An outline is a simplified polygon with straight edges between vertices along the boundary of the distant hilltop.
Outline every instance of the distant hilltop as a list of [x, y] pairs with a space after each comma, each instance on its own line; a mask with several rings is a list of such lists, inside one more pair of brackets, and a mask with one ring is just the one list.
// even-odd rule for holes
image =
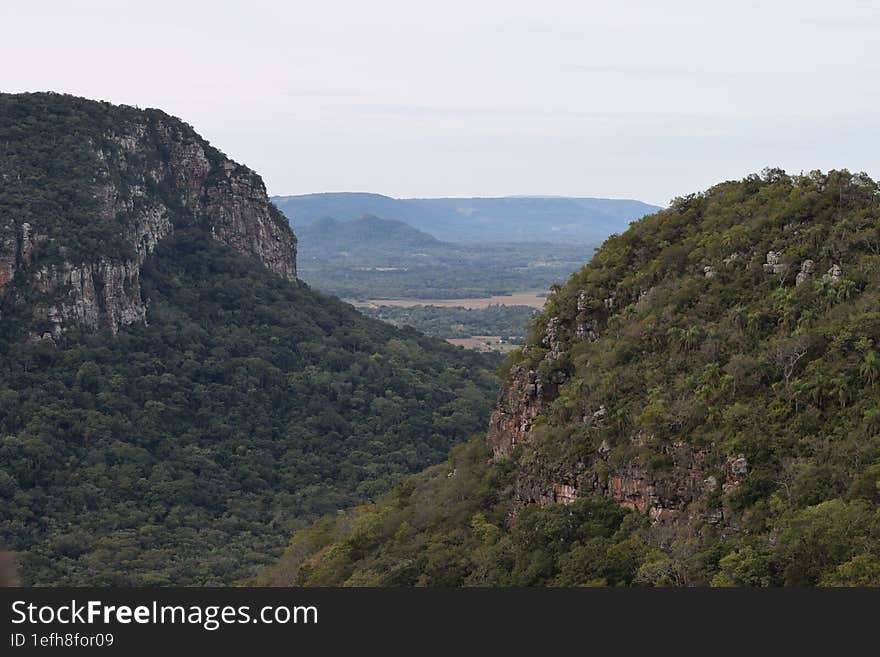
[[357, 219], [369, 215], [403, 222], [442, 241], [493, 243], [542, 241], [563, 243], [580, 242], [594, 244], [600, 243], [611, 234], [625, 231], [631, 222], [658, 211], [660, 207], [634, 200], [538, 196], [515, 196], [495, 198], [456, 198], [398, 199], [371, 193], [344, 192], [271, 197], [296, 230], [327, 217], [342, 221]]

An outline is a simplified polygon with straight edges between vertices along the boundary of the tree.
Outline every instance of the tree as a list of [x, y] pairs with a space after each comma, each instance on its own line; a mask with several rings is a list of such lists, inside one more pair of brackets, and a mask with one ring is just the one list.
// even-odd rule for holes
[[875, 588], [880, 587], [880, 558], [872, 554], [862, 554], [854, 557], [847, 562], [838, 566], [833, 572], [826, 575], [822, 578], [820, 585], [826, 587], [870, 587]]
[[786, 388], [789, 388], [791, 380], [796, 370], [799, 363], [807, 354], [809, 350], [811, 339], [806, 335], [798, 335], [787, 338], [778, 339], [772, 349], [772, 356], [773, 360], [784, 380]]
[[772, 552], [768, 549], [758, 550], [750, 546], [746, 546], [738, 550], [730, 553], [719, 561], [720, 570], [711, 581], [711, 587], [767, 587], [778, 583], [778, 578]]
[[863, 361], [860, 367], [860, 375], [865, 381], [867, 383], [873, 387], [880, 376], [880, 355], [879, 357], [876, 351], [871, 350], [866, 353]]
[[784, 581], [785, 585], [804, 586], [816, 585], [825, 576], [829, 576], [840, 565], [852, 558], [864, 544], [870, 529], [870, 521], [873, 515], [871, 506], [862, 499], [847, 503], [840, 499], [833, 499], [801, 510], [791, 519], [779, 538], [778, 557], [784, 570]]

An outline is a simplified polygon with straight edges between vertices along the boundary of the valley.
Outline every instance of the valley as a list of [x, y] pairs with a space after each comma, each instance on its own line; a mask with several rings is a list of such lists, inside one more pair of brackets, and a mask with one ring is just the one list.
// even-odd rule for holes
[[674, 200], [669, 209], [642, 219], [623, 234], [609, 238], [591, 260], [550, 293], [523, 346], [510, 352], [501, 371], [502, 387], [486, 433], [452, 449], [448, 461], [397, 483], [390, 493], [341, 517], [327, 517], [294, 535], [283, 557], [254, 580], [260, 584], [294, 586], [633, 586], [668, 587], [880, 586], [880, 256], [880, 186], [865, 174], [834, 171], [795, 175], [769, 169]]
[[[489, 350], [506, 352], [514, 345], [523, 343], [530, 323], [538, 309], [524, 305], [476, 304], [476, 307], [429, 305], [420, 301], [410, 305], [398, 306], [361, 304], [357, 306], [361, 312], [399, 327], [409, 326], [428, 335], [444, 339], [453, 344], [483, 351]], [[476, 336], [496, 336], [497, 339], [487, 341]]]
[[[519, 243], [497, 243], [479, 244], [444, 242], [401, 221], [365, 214], [358, 219], [343, 221], [324, 216], [298, 230], [298, 271], [301, 278], [319, 291], [346, 299], [365, 313], [401, 326], [412, 325], [437, 338], [456, 339], [502, 332], [520, 342], [524, 338], [528, 318], [543, 305], [546, 291], [589, 257], [594, 247], [585, 244]], [[522, 320], [513, 330], [507, 325], [498, 330], [493, 312], [476, 312], [495, 305], [508, 306]], [[468, 326], [472, 332], [462, 336], [462, 326]], [[426, 322], [425, 313], [433, 315]], [[462, 346], [478, 344], [467, 341]]]
[[[332, 195], [339, 218], [326, 214], [323, 195], [271, 203], [259, 174], [230, 159], [181, 120], [164, 113], [52, 93], [0, 94], [0, 443], [0, 547], [13, 553], [20, 579], [29, 586], [609, 586], [880, 586], [880, 185], [866, 174], [840, 170], [791, 175], [776, 167], [673, 199], [669, 207], [636, 219], [602, 199], [434, 199], [424, 203], [369, 195]], [[579, 242], [581, 223], [554, 223], [573, 208], [604, 213], [604, 239]], [[534, 239], [549, 225], [566, 237], [559, 241]], [[498, 212], [510, 209], [511, 231], [499, 232]]]
[[[374, 307], [381, 306], [401, 308], [410, 308], [420, 306], [449, 307], [472, 309], [482, 309], [495, 305], [510, 306], [514, 307], [521, 306], [538, 309], [542, 307], [546, 300], [545, 294], [533, 292], [524, 292], [486, 297], [455, 299], [369, 299], [362, 306], [366, 307]], [[356, 307], [360, 304], [355, 303]]]
[[[523, 342], [529, 323], [547, 299], [543, 294], [525, 292], [517, 294], [467, 299], [379, 299], [353, 303], [361, 312], [398, 326], [411, 326], [429, 335], [442, 338], [454, 345], [483, 352], [508, 353], [514, 346]], [[486, 335], [490, 332], [500, 333], [497, 335]]]

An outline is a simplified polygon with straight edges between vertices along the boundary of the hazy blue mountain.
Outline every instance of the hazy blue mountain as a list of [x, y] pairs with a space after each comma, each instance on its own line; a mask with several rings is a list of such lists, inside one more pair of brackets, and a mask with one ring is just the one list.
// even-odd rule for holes
[[332, 217], [325, 217], [299, 228], [299, 239], [308, 242], [312, 250], [321, 249], [329, 249], [333, 251], [344, 250], [348, 248], [412, 248], [433, 247], [442, 244], [439, 240], [401, 221], [384, 219], [373, 215], [367, 215], [358, 219], [347, 221], [340, 221]]
[[345, 192], [273, 197], [274, 203], [287, 217], [298, 232], [321, 218], [330, 217], [340, 220], [350, 220], [373, 214], [387, 220], [402, 221], [443, 241], [460, 242], [523, 242], [527, 241], [601, 243], [608, 235], [625, 231], [630, 222], [657, 211], [659, 207], [634, 200], [532, 196], [485, 198], [397, 199], [377, 194]]
[[569, 271], [592, 254], [592, 247], [583, 243], [564, 244], [543, 242], [476, 243], [444, 242], [403, 222], [369, 215], [348, 222], [325, 217], [298, 228], [298, 275], [316, 289], [345, 298], [361, 299], [384, 298], [443, 298], [480, 297], [530, 290], [547, 290], [552, 283], [564, 281]]

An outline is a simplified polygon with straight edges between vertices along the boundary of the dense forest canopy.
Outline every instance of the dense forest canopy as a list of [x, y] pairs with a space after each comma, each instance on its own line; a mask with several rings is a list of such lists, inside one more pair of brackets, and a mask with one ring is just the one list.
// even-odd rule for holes
[[44, 93], [0, 95], [0, 548], [16, 551], [25, 585], [202, 585], [239, 583], [277, 555], [291, 532], [315, 517], [375, 498], [401, 477], [444, 459], [451, 446], [484, 429], [496, 387], [494, 356], [467, 352], [421, 334], [364, 317], [347, 304], [317, 293], [295, 278], [295, 240], [285, 219], [270, 203], [259, 175], [227, 158], [182, 121], [161, 112]]
[[339, 510], [387, 490], [398, 477], [441, 460], [451, 445], [484, 428], [494, 383], [489, 356], [467, 352], [362, 316], [344, 303], [272, 277], [259, 266], [195, 232], [180, 234], [146, 264], [143, 285], [150, 304], [149, 326], [132, 327], [113, 338], [105, 334], [70, 334], [55, 344], [0, 341], [0, 516], [0, 541], [21, 555], [25, 581], [32, 584], [229, 584], [241, 580], [276, 553], [291, 532], [310, 517]]

